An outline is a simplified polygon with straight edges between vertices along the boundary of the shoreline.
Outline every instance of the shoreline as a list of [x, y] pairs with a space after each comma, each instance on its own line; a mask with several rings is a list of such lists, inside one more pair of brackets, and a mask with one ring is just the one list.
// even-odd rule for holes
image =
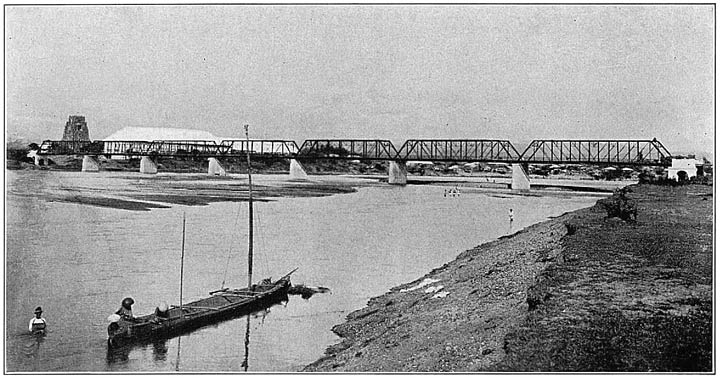
[[[414, 281], [393, 288], [384, 294], [369, 300], [367, 306], [348, 315], [345, 322], [331, 328], [343, 340], [327, 348], [325, 356], [304, 368], [303, 372], [441, 372], [464, 371], [508, 372], [613, 371], [710, 371], [712, 367], [712, 203], [712, 186], [661, 187], [633, 186], [629, 196], [640, 208], [637, 222], [627, 222], [608, 216], [600, 204], [561, 215], [461, 253], [453, 260]], [[697, 227], [697, 234], [682, 233], [686, 227]]]
[[[482, 369], [500, 361], [504, 356], [502, 349], [504, 335], [511, 328], [518, 325], [527, 301], [527, 292], [537, 275], [559, 255], [560, 239], [568, 232], [563, 222], [572, 217], [570, 212], [552, 219], [532, 225], [513, 234], [501, 237], [461, 253], [453, 260], [413, 281], [393, 288], [385, 294], [370, 299], [367, 306], [348, 315], [345, 323], [335, 326], [331, 329], [344, 340], [328, 348], [324, 357], [302, 370], [308, 372], [409, 371], [426, 372]], [[481, 337], [461, 341], [467, 330], [480, 331]], [[405, 292], [427, 279], [437, 281], [417, 289]], [[438, 293], [449, 292], [445, 298], [433, 298]], [[442, 286], [437, 292], [426, 293], [427, 289]], [[459, 361], [465, 368], [459, 370]], [[446, 337], [450, 333], [456, 333], [451, 337]]]

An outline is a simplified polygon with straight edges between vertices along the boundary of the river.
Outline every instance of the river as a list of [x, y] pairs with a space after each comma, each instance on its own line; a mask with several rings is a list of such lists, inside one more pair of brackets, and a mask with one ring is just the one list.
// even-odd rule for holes
[[[284, 175], [253, 175], [259, 189], [256, 205], [255, 278], [278, 277], [297, 267], [292, 283], [329, 287], [333, 292], [304, 299], [296, 296], [264, 313], [252, 316], [246, 350], [246, 317], [230, 320], [164, 341], [113, 351], [106, 347], [107, 318], [127, 295], [135, 299], [134, 314], [150, 313], [160, 302], [178, 303], [183, 212], [187, 220], [183, 290], [183, 302], [203, 297], [226, 281], [226, 286], [239, 287], [246, 283], [247, 204], [233, 201], [226, 194], [247, 182], [241, 175], [222, 180], [198, 175], [162, 174], [152, 176], [123, 172], [6, 171], [5, 258], [5, 359], [7, 372], [241, 372], [246, 357], [249, 372], [292, 372], [322, 357], [326, 347], [340, 340], [330, 329], [351, 312], [392, 287], [413, 280], [455, 258], [460, 252], [551, 217], [594, 204], [598, 194], [535, 192], [530, 196], [513, 195], [509, 190], [483, 189], [459, 183], [460, 195], [445, 195], [449, 187], [438, 184], [394, 186], [368, 179], [332, 176], [311, 176], [308, 183], [287, 182]], [[39, 338], [27, 334], [27, 324], [36, 306], [42, 306], [48, 325], [47, 335]], [[348, 190], [318, 192], [317, 187], [343, 188]], [[511, 226], [508, 216], [510, 207], [515, 215]], [[193, 198], [210, 198], [203, 204]], [[293, 187], [290, 197], [285, 187]]]

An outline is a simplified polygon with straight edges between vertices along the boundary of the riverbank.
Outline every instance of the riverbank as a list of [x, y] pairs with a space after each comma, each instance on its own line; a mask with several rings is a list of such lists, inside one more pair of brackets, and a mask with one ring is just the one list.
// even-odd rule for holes
[[708, 372], [712, 370], [713, 203], [711, 186], [660, 187], [643, 185], [633, 187], [628, 197], [638, 205], [637, 222], [628, 222], [609, 217], [601, 204], [564, 215], [462, 253], [454, 260], [414, 281], [391, 289], [388, 293], [370, 300], [366, 307], [348, 315], [346, 322], [332, 328], [344, 340], [328, 348], [326, 357], [304, 368], [310, 372], [432, 372], [466, 371], [541, 372], [581, 371], [665, 371]]

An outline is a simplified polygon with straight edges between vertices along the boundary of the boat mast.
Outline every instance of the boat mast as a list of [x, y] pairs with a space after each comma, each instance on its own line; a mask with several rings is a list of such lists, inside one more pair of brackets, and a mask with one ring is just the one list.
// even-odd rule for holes
[[247, 144], [246, 154], [248, 169], [248, 176], [249, 198], [248, 203], [249, 215], [248, 252], [248, 289], [252, 286], [253, 255], [253, 190], [251, 173], [250, 150], [250, 143], [248, 131], [250, 125], [246, 124], [244, 126]]

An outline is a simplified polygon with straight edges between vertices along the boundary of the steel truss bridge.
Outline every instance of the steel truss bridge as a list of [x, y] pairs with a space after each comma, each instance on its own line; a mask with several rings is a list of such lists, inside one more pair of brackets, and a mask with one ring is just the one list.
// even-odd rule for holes
[[521, 154], [508, 140], [476, 139], [430, 139], [408, 140], [398, 149], [388, 140], [354, 139], [317, 139], [305, 140], [300, 147], [292, 140], [248, 140], [237, 139], [218, 142], [201, 140], [145, 141], [44, 141], [40, 147], [38, 155], [97, 155], [131, 157], [145, 156], [170, 158], [174, 157], [221, 158], [244, 157], [248, 154], [256, 158], [278, 158], [303, 160], [324, 159], [456, 162], [495, 162], [533, 164], [643, 165], [669, 166], [672, 154], [657, 140], [533, 140]]

